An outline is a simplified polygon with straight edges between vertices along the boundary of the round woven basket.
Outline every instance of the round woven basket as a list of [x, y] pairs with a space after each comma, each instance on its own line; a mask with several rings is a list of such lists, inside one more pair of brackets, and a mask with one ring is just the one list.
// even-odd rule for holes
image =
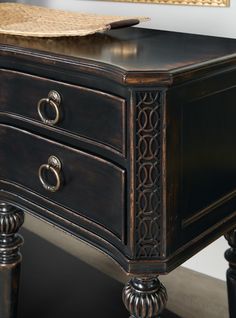
[[105, 16], [92, 14], [69, 12], [60, 10], [50, 9], [43, 7], [12, 3], [0, 3], [0, 33], [5, 34], [24, 36], [43, 37], [79, 36], [83, 36], [97, 32], [102, 32], [114, 28], [133, 25], [148, 19], [146, 18], [135, 17]]

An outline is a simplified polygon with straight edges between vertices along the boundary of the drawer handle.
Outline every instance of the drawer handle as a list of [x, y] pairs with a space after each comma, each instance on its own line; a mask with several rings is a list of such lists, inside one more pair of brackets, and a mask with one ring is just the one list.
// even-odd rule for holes
[[[61, 168], [61, 164], [60, 160], [56, 157], [54, 156], [50, 156], [47, 164], [42, 164], [39, 169], [38, 173], [40, 181], [45, 190], [52, 192], [55, 192], [59, 190], [62, 184]], [[47, 183], [47, 182], [45, 179], [45, 175], [47, 172], [51, 172], [55, 176], [56, 182], [56, 184], [55, 185], [51, 185]]]
[[[59, 93], [55, 91], [50, 91], [47, 98], [43, 98], [38, 102], [37, 109], [39, 115], [42, 121], [46, 124], [50, 125], [54, 125], [58, 123], [60, 119], [60, 108], [61, 98]], [[54, 109], [55, 113], [55, 118], [53, 119], [49, 119], [45, 117], [45, 110], [44, 112], [45, 105], [49, 105]]]

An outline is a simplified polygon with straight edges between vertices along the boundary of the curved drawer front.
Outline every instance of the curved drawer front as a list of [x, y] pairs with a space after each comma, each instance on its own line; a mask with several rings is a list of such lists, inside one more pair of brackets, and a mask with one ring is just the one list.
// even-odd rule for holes
[[[125, 171], [111, 163], [102, 159], [49, 140], [19, 129], [10, 126], [0, 125], [0, 147], [1, 151], [0, 162], [0, 179], [5, 180], [21, 185], [31, 191], [35, 192], [43, 197], [74, 211], [77, 214], [101, 225], [117, 236], [119, 239], [123, 237], [123, 228], [125, 212]], [[52, 168], [48, 163], [50, 156], [54, 156], [59, 159], [61, 165], [60, 169]], [[59, 190], [55, 189], [45, 189], [42, 182], [51, 187], [56, 186], [58, 180], [60, 184]]]
[[[7, 112], [15, 114], [38, 121], [45, 124], [71, 133], [78, 137], [86, 138], [102, 147], [108, 147], [114, 151], [125, 155], [125, 138], [126, 104], [124, 99], [108, 94], [99, 91], [46, 79], [17, 72], [5, 70], [0, 70], [0, 112]], [[53, 100], [53, 95], [49, 94], [54, 91], [60, 95]]]

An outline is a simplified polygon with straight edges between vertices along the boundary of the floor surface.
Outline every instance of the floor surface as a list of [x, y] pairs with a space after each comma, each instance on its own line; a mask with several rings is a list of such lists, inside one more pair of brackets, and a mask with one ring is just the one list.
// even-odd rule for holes
[[[25, 239], [25, 243], [22, 249], [23, 258], [20, 295], [19, 312], [19, 318], [76, 318], [81, 317], [92, 318], [97, 317], [128, 318], [129, 316], [122, 303], [121, 297], [122, 285], [104, 274], [82, 262], [51, 244], [26, 230], [22, 230]], [[171, 313], [165, 312], [161, 318], [181, 318]]]

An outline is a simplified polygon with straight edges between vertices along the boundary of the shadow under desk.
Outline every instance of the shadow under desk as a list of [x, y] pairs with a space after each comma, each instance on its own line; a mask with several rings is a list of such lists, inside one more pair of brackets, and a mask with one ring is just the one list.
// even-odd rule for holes
[[[121, 291], [123, 287], [122, 283], [116, 281], [100, 271], [89, 266], [83, 262], [47, 241], [23, 228], [21, 232], [25, 238], [25, 242], [22, 251], [24, 255], [24, 259], [22, 265], [22, 270], [19, 309], [19, 318], [75, 318], [83, 316], [87, 318], [100, 317], [109, 317], [118, 318], [127, 317], [127, 313], [122, 303], [121, 295]], [[161, 318], [180, 318], [175, 314], [165, 311]], [[93, 293], [90, 292], [92, 287]]]

